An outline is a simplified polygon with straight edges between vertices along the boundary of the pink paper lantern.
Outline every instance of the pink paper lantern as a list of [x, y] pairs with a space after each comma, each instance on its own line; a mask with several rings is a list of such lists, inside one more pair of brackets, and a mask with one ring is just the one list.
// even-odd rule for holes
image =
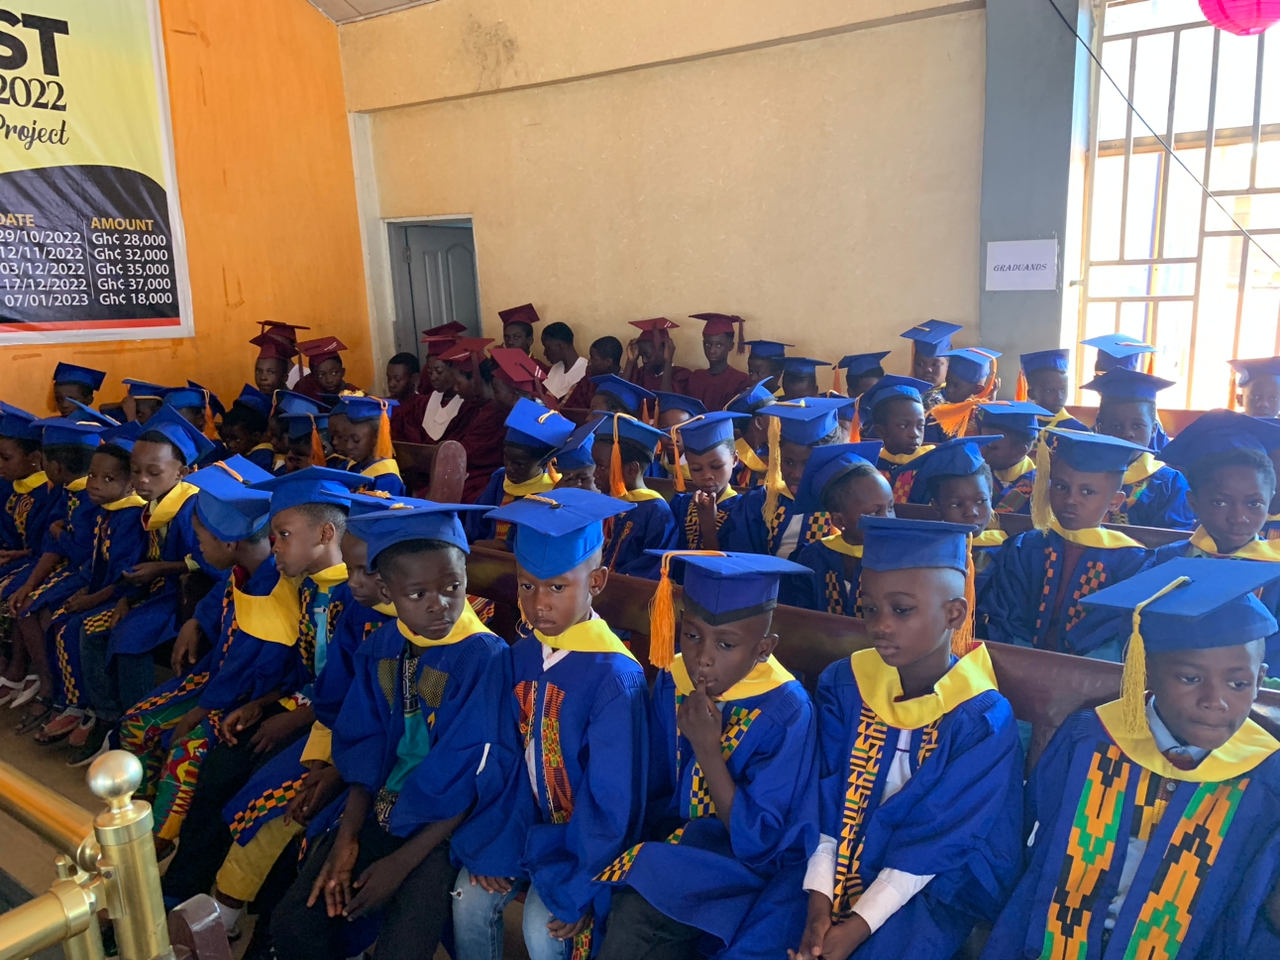
[[1199, 0], [1200, 8], [1211, 24], [1220, 29], [1238, 36], [1250, 36], [1260, 34], [1280, 20], [1280, 0]]

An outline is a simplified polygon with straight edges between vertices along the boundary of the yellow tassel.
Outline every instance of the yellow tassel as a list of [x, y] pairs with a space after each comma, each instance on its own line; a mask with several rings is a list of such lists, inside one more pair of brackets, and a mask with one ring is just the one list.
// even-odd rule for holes
[[1048, 529], [1053, 518], [1049, 495], [1049, 488], [1051, 471], [1050, 434], [1046, 431], [1041, 433], [1036, 451], [1036, 475], [1033, 486], [1031, 512], [1034, 529], [1042, 531]]
[[546, 473], [553, 486], [559, 483], [561, 479], [561, 475], [556, 467], [554, 461], [553, 461], [547, 465]]
[[1015, 400], [1019, 402], [1025, 402], [1028, 398], [1028, 383], [1024, 372], [1020, 369], [1015, 391]]
[[768, 448], [769, 456], [765, 480], [766, 496], [763, 511], [763, 517], [766, 527], [771, 527], [776, 513], [782, 484], [780, 447], [781, 433], [781, 417], [770, 417], [768, 432]]
[[671, 551], [663, 555], [660, 570], [660, 577], [657, 588], [649, 603], [650, 625], [650, 663], [660, 669], [668, 669], [674, 660], [675, 650], [675, 617], [673, 587], [669, 572], [671, 558], [679, 556], [726, 556], [722, 551]]
[[975, 645], [976, 590], [975, 585], [975, 568], [972, 555], [973, 539], [971, 534], [968, 538], [968, 553], [964, 597], [968, 605], [968, 611], [964, 624], [952, 631], [951, 652], [958, 657], [962, 657], [971, 652]]
[[1142, 613], [1148, 605], [1190, 581], [1188, 577], [1182, 576], [1171, 582], [1151, 597], [1135, 606], [1132, 616], [1132, 628], [1124, 663], [1121, 686], [1122, 715], [1125, 724], [1132, 735], [1139, 735], [1147, 729], [1145, 713], [1145, 696], [1147, 684], [1145, 643], [1141, 635], [1140, 626]]
[[613, 443], [610, 460], [610, 495], [617, 499], [625, 499], [627, 492], [623, 471], [623, 467], [618, 428], [618, 419], [621, 414], [615, 414], [613, 420]]
[[860, 421], [860, 404], [861, 396], [855, 400], [853, 412], [853, 417], [850, 428], [848, 439], [848, 443], [859, 443], [862, 441]]
[[311, 416], [311, 455], [310, 459], [313, 466], [327, 466], [327, 459], [324, 448], [322, 439], [320, 435], [315, 417]]
[[391, 435], [390, 422], [387, 411], [388, 407], [385, 400], [381, 400], [381, 412], [379, 422], [377, 438], [374, 454], [377, 460], [394, 458], [395, 452]]

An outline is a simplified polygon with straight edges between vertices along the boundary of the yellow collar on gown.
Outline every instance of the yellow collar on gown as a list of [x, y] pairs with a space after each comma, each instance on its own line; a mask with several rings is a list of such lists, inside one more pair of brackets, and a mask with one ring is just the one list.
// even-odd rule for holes
[[65, 489], [70, 492], [78, 493], [85, 491], [87, 484], [87, 477], [79, 477], [65, 484]]
[[863, 544], [852, 544], [845, 541], [841, 533], [836, 534], [822, 538], [820, 542], [829, 549], [843, 556], [853, 557], [859, 559], [863, 558]]
[[930, 444], [924, 444], [911, 453], [905, 454], [894, 454], [883, 450], [880, 454], [880, 459], [897, 465], [901, 465], [909, 463], [915, 459], [924, 455], [932, 451], [936, 445]]
[[955, 663], [935, 685], [932, 693], [902, 701], [903, 690], [898, 670], [886, 664], [873, 647], [851, 654], [850, 663], [861, 697], [882, 720], [896, 729], [919, 729], [939, 719], [951, 710], [984, 692], [998, 689], [993, 667], [985, 644], [980, 644]]
[[465, 602], [462, 614], [444, 638], [435, 640], [420, 636], [407, 627], [402, 620], [397, 620], [398, 632], [416, 646], [426, 648], [453, 645], [477, 634], [489, 632], [488, 629], [475, 613], [469, 602]]
[[1025, 456], [1020, 462], [1007, 469], [993, 471], [994, 475], [1001, 483], [1010, 484], [1036, 469], [1035, 461], [1029, 456]]
[[637, 503], [663, 498], [659, 492], [645, 487], [632, 490], [628, 490], [622, 498], [625, 502], [632, 503]]
[[611, 653], [625, 656], [635, 661], [635, 657], [616, 635], [603, 618], [595, 617], [571, 626], [559, 635], [552, 637], [535, 630], [534, 635], [540, 642], [554, 649], [575, 652], [598, 653]]
[[345, 563], [338, 563], [309, 576], [322, 590], [326, 590], [344, 582], [348, 579], [348, 571]]
[[1208, 554], [1219, 557], [1270, 562], [1280, 562], [1280, 540], [1270, 541], [1252, 540], [1239, 549], [1229, 554], [1221, 553], [1212, 537], [1200, 525], [1190, 537], [1190, 542], [1192, 546]]
[[531, 494], [540, 494], [551, 490], [555, 485], [548, 473], [544, 471], [537, 474], [528, 480], [521, 483], [515, 483], [511, 481], [504, 475], [503, 484], [503, 491], [505, 495], [517, 498], [522, 498]]
[[148, 502], [136, 494], [131, 494], [110, 503], [103, 505], [102, 509], [112, 512], [131, 507], [145, 507]]
[[396, 459], [390, 458], [384, 458], [373, 462], [368, 466], [359, 471], [362, 476], [373, 478], [389, 474], [393, 474], [398, 477], [401, 476]]
[[1005, 531], [998, 529], [985, 529], [973, 537], [972, 545], [975, 547], [982, 547], [1001, 546], [1007, 539], [1008, 535]]
[[1126, 731], [1122, 700], [1116, 700], [1096, 708], [1096, 713], [1110, 736], [1129, 758], [1151, 772], [1165, 778], [1198, 783], [1216, 783], [1246, 774], [1280, 749], [1280, 743], [1258, 724], [1248, 719], [1226, 744], [1211, 752], [1193, 769], [1183, 770], [1170, 763], [1160, 751], [1148, 726], [1144, 722], [1142, 732], [1134, 736]]
[[1055, 518], [1050, 521], [1049, 529], [1063, 537], [1066, 541], [1082, 546], [1107, 549], [1126, 547], [1146, 548], [1144, 544], [1117, 530], [1101, 527], [1093, 527], [1075, 531], [1064, 529]]
[[1154, 455], [1148, 452], [1143, 454], [1126, 469], [1123, 481], [1125, 485], [1135, 484], [1149, 478], [1164, 466], [1161, 462], [1155, 459]]
[[740, 461], [752, 471], [758, 473], [763, 473], [767, 471], [767, 465], [743, 438], [739, 437], [735, 442], [735, 449]]
[[260, 640], [292, 647], [298, 639], [302, 610], [297, 581], [281, 575], [270, 593], [266, 595], [248, 595], [233, 587], [233, 598], [236, 624], [239, 629]]
[[39, 487], [48, 483], [48, 479], [45, 471], [39, 471], [12, 483], [14, 492], [23, 495], [27, 494]]
[[198, 488], [185, 481], [181, 481], [162, 498], [151, 505], [151, 511], [146, 524], [146, 529], [151, 532], [171, 522], [188, 498], [198, 493]]
[[[763, 695], [790, 681], [795, 679], [771, 654], [767, 660], [756, 664], [746, 677], [736, 683], [722, 694], [711, 699], [717, 702], [725, 702], [750, 698]], [[678, 692], [686, 696], [696, 689], [683, 662], [682, 654], [677, 654], [672, 663], [670, 670]]]

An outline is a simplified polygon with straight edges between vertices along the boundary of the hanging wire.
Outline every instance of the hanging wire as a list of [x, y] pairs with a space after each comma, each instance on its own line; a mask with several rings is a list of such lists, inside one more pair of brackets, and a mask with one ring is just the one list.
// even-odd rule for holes
[[[1090, 46], [1081, 36], [1053, 0], [1046, 0], [1046, 2], [1069, 31], [1086, 51], [1097, 67], [1099, 71], [1111, 84], [1133, 114], [1147, 128], [1168, 154], [1184, 171], [1200, 189], [1206, 197], [1212, 201], [1251, 244], [1280, 270], [1280, 263], [1239, 222], [1232, 213], [1195, 175], [1161, 134], [1147, 121], [1129, 98], [1126, 92], [1108, 72]], [[1206, 149], [1211, 149], [1210, 138], [1213, 132], [1206, 130]]]

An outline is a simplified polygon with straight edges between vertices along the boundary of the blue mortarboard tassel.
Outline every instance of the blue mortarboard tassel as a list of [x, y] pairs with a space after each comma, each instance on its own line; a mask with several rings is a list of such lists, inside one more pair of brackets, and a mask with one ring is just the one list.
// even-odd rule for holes
[[915, 352], [924, 357], [935, 357], [951, 349], [951, 337], [963, 329], [962, 325], [934, 319], [930, 319], [903, 332], [900, 337], [912, 340]]
[[54, 384], [75, 383], [86, 387], [92, 391], [96, 391], [101, 388], [106, 376], [105, 372], [64, 362], [60, 362], [56, 365], [53, 377]]
[[434, 540], [452, 545], [469, 554], [469, 547], [459, 514], [471, 512], [482, 513], [492, 509], [486, 505], [443, 504], [420, 500], [403, 499], [391, 503], [387, 510], [360, 510], [347, 521], [353, 535], [367, 542], [370, 569], [375, 569], [377, 557], [388, 548], [396, 544], [414, 540]]
[[632, 510], [635, 505], [598, 493], [572, 487], [528, 496], [496, 509], [487, 515], [488, 519], [505, 521], [514, 525], [513, 551], [520, 566], [538, 579], [549, 579], [566, 573], [584, 562], [603, 545], [603, 520]]

